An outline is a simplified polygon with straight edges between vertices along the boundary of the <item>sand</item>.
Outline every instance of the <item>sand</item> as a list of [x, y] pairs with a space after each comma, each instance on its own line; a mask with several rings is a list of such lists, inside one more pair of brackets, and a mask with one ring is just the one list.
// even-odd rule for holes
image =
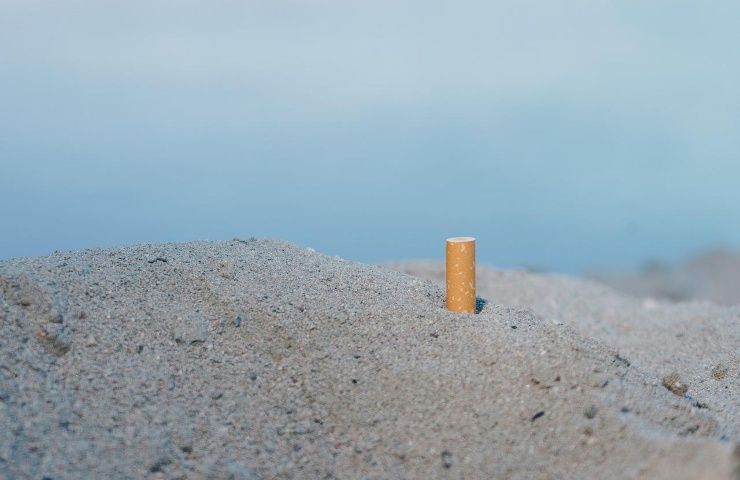
[[399, 266], [432, 279], [425, 280], [381, 267], [350, 262], [277, 241], [254, 240], [156, 245], [56, 253], [48, 257], [0, 262], [0, 478], [456, 478], [738, 478], [738, 310], [704, 304], [674, 306], [636, 300], [592, 283], [562, 278], [482, 269], [478, 280], [486, 302], [478, 315], [455, 314], [444, 310], [444, 293], [434, 263]]
[[[687, 386], [686, 399], [709, 411], [717, 421], [721, 439], [738, 440], [740, 434], [740, 307], [724, 307], [706, 302], [663, 302], [650, 298], [640, 299], [619, 293], [606, 286], [597, 283], [555, 274], [537, 274], [520, 271], [503, 271], [480, 265], [477, 276], [479, 295], [494, 302], [529, 309], [542, 321], [571, 326], [581, 335], [600, 341], [658, 380], [675, 373]], [[437, 262], [406, 262], [389, 266], [407, 273], [439, 282], [443, 281], [445, 266]]]
[[707, 252], [676, 264], [670, 264], [658, 262], [650, 262], [640, 272], [626, 273], [602, 272], [591, 275], [594, 279], [612, 286], [617, 289], [636, 296], [679, 301], [704, 300], [723, 305], [740, 305], [740, 253], [721, 249]]

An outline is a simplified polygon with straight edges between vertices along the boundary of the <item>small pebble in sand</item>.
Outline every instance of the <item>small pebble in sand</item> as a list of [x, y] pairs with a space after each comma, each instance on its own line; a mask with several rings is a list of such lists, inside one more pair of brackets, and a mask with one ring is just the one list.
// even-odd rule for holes
[[590, 405], [584, 410], [584, 414], [587, 418], [592, 419], [595, 417], [598, 412], [598, 406], [597, 408], [594, 404]]
[[712, 374], [713, 378], [717, 380], [721, 380], [725, 378], [727, 376], [729, 368], [725, 366], [720, 364], [721, 365], [716, 365], [712, 370]]
[[45, 347], [48, 352], [57, 356], [61, 356], [70, 350], [72, 341], [71, 333], [62, 325], [53, 323], [49, 323], [45, 326], [40, 328], [36, 331], [36, 339]]
[[241, 316], [236, 316], [234, 320], [234, 324], [236, 327], [240, 327], [242, 320]]
[[674, 394], [683, 397], [688, 390], [688, 385], [680, 378], [678, 374], [674, 372], [666, 376], [662, 380], [662, 385]]
[[536, 413], [535, 413], [531, 419], [532, 423], [533, 422], [538, 419], [545, 415], [545, 413], [544, 411], [540, 411]]
[[453, 455], [450, 451], [446, 450], [441, 451], [441, 456], [442, 464], [445, 469], [449, 469], [454, 463], [454, 459]]

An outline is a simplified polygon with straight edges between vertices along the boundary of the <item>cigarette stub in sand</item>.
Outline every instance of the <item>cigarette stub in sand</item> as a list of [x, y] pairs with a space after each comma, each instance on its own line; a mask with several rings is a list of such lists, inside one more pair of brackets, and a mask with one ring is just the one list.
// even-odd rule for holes
[[475, 313], [476, 305], [475, 264], [475, 237], [453, 237], [446, 240], [446, 287], [447, 297], [446, 301], [448, 310], [456, 312]]

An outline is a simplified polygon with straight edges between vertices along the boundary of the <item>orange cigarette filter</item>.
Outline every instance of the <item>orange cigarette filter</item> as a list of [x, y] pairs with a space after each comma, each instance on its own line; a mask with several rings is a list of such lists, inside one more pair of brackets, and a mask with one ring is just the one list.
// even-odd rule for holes
[[476, 306], [475, 265], [475, 237], [454, 237], [446, 240], [446, 290], [447, 294], [446, 301], [448, 310], [455, 312], [475, 313]]

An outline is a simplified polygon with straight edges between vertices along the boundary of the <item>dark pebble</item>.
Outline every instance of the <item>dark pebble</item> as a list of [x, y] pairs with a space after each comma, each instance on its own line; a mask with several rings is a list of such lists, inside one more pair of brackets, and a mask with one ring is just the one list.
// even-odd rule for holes
[[540, 411], [533, 415], [533, 416], [531, 419], [532, 423], [533, 422], [538, 419], [545, 415], [545, 411]]
[[442, 464], [445, 469], [449, 469], [454, 464], [454, 460], [453, 455], [450, 451], [446, 450], [441, 451], [441, 456]]
[[149, 471], [151, 473], [155, 473], [162, 472], [164, 468], [168, 465], [172, 463], [171, 459], [170, 459], [166, 457], [162, 457], [150, 466]]

